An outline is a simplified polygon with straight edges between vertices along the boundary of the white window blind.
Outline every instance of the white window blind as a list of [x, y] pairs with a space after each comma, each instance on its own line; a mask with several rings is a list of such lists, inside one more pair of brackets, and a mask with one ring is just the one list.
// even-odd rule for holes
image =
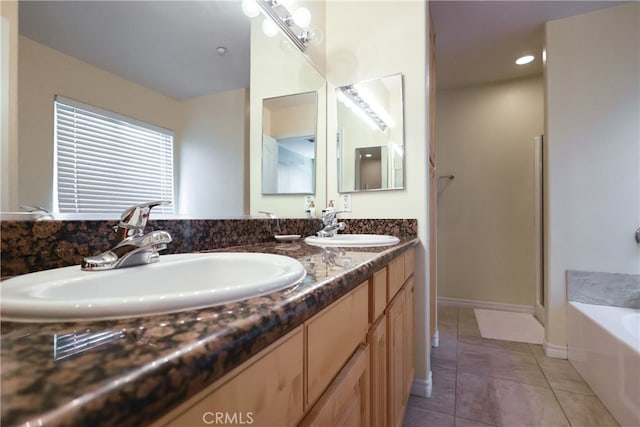
[[120, 115], [58, 96], [54, 100], [55, 119], [54, 200], [56, 213], [96, 213], [121, 212], [129, 206], [153, 200], [170, 200], [172, 205], [154, 207], [154, 213], [173, 213], [174, 190], [173, 185], [173, 132]]

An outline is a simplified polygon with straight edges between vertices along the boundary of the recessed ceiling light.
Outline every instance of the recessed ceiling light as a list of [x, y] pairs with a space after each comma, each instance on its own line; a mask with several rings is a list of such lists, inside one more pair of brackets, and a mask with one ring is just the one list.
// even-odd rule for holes
[[515, 62], [518, 65], [522, 65], [527, 64], [533, 61], [536, 58], [532, 55], [526, 55], [517, 59]]
[[227, 48], [222, 46], [218, 46], [216, 49], [217, 53], [221, 56], [225, 54], [227, 52]]
[[366, 158], [370, 158], [374, 156], [370, 153], [366, 153], [365, 156]]

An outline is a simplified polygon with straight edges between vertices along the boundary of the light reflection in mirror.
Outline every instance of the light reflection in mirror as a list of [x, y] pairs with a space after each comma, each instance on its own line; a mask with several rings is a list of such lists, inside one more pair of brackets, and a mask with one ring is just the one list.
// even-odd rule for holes
[[338, 192], [351, 192], [398, 189], [404, 188], [404, 142], [403, 119], [403, 94], [402, 75], [399, 74], [336, 88], [337, 110], [338, 178]]

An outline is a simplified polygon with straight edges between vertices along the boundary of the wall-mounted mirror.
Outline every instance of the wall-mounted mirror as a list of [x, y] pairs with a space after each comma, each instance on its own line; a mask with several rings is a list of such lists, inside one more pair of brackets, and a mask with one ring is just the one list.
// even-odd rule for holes
[[380, 78], [336, 88], [337, 115], [338, 192], [351, 192], [400, 189], [404, 188], [404, 141], [403, 118], [403, 93], [402, 74]]
[[[262, 23], [264, 19], [257, 18], [252, 19], [250, 115], [250, 206], [252, 215], [257, 215], [259, 211], [275, 212], [278, 216], [304, 217], [305, 213], [302, 194], [307, 195], [313, 194], [316, 201], [324, 201], [326, 197], [326, 80], [306, 55], [321, 47], [309, 46], [304, 55], [289, 43], [283, 42], [285, 37], [279, 34], [273, 37], [265, 37]], [[322, 2], [306, 2], [310, 8], [320, 6]], [[314, 19], [318, 14], [312, 12]]]
[[262, 194], [313, 194], [315, 190], [315, 164], [317, 101], [317, 92], [309, 92], [265, 99], [263, 100], [262, 123], [263, 127], [262, 144]]
[[[56, 94], [166, 129], [174, 131], [175, 214], [183, 218], [221, 218], [238, 217], [249, 213], [249, 158], [260, 158], [260, 149], [249, 145], [250, 77], [251, 73], [275, 75], [284, 80], [317, 79], [319, 73], [311, 66], [294, 68], [265, 52], [263, 60], [254, 60], [251, 48], [255, 38], [267, 38], [263, 33], [251, 33], [251, 20], [242, 13], [242, 0], [153, 1], [18, 1], [19, 32], [18, 49], [18, 171], [15, 210], [21, 205], [43, 206], [50, 211], [53, 206], [53, 101]], [[307, 58], [295, 48], [286, 54], [308, 64]], [[114, 218], [119, 215], [87, 215], [73, 218]], [[284, 92], [305, 92], [309, 89]]]

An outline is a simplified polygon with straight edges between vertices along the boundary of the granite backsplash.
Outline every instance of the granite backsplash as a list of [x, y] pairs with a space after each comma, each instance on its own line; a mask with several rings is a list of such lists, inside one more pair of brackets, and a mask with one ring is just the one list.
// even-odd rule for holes
[[[4, 278], [37, 271], [80, 264], [84, 256], [95, 255], [114, 246], [116, 221], [0, 221], [0, 274]], [[274, 240], [274, 228], [279, 224], [281, 234], [298, 234], [304, 237], [313, 235], [323, 226], [320, 219], [214, 219], [210, 220], [150, 220], [146, 231], [165, 230], [171, 234], [173, 240], [163, 254], [198, 252], [207, 250], [266, 243]], [[344, 233], [361, 233], [386, 234], [404, 238], [412, 238], [417, 236], [417, 219], [340, 219], [346, 226]]]

